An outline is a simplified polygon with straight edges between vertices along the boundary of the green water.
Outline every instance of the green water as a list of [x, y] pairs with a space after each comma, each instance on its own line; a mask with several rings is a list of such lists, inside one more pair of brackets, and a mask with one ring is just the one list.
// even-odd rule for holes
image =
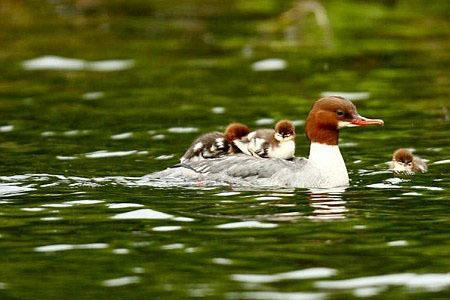
[[[331, 27], [319, 27], [310, 13], [295, 22], [298, 26], [298, 35], [287, 39], [283, 34], [286, 24], [278, 17], [292, 6], [291, 1], [96, 1], [43, 1], [23, 1], [4, 0], [0, 5], [0, 299], [342, 299], [365, 297], [380, 299], [448, 299], [450, 295], [450, 192], [449, 161], [450, 124], [448, 118], [450, 86], [450, 5], [445, 1], [323, 1]], [[233, 188], [157, 188], [146, 185], [140, 177], [175, 164], [191, 141], [201, 132], [220, 130], [231, 121], [240, 121], [257, 128], [256, 121], [266, 118], [304, 120], [313, 101], [326, 91], [370, 93], [367, 99], [355, 101], [361, 115], [384, 119], [385, 127], [348, 129], [341, 133], [341, 147], [352, 183], [347, 190], [321, 191], [293, 190], [241, 190]], [[106, 60], [134, 60], [134, 65], [126, 70], [106, 72], [84, 70], [25, 70], [22, 62], [48, 55], [93, 61]], [[429, 173], [399, 179], [384, 170], [393, 150], [408, 146], [429, 161]], [[288, 66], [278, 71], [253, 71], [252, 63], [269, 58], [283, 59]], [[297, 156], [307, 156], [309, 146], [298, 121]], [[137, 219], [124, 220], [122, 213], [140, 211]], [[194, 128], [198, 132], [176, 133], [173, 127]]]

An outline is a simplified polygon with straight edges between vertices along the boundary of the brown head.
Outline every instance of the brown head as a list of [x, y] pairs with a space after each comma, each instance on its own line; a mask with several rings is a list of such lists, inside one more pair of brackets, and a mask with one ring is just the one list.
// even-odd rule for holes
[[250, 133], [250, 129], [246, 125], [239, 123], [230, 123], [225, 130], [224, 134], [227, 141], [231, 143], [233, 141], [237, 139], [240, 139]]
[[295, 127], [293, 123], [291, 121], [287, 120], [280, 120], [275, 126], [275, 139], [279, 141], [284, 141], [291, 140], [295, 138]]
[[315, 142], [323, 144], [334, 145], [338, 145], [339, 135], [339, 129], [346, 127], [355, 127], [371, 125], [384, 125], [384, 121], [377, 119], [371, 119], [365, 118], [359, 115], [354, 104], [350, 100], [335, 96], [321, 98], [315, 102], [307, 118], [305, 128], [307, 136], [311, 142]]
[[397, 150], [396, 150], [393, 155], [393, 161], [400, 162], [406, 164], [411, 164], [413, 161], [414, 157], [412, 153], [407, 149], [401, 148]]

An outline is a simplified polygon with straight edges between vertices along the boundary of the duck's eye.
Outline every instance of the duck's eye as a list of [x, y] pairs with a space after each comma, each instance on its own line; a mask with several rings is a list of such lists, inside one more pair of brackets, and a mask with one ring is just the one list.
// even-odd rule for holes
[[345, 112], [341, 110], [337, 110], [336, 113], [337, 115], [341, 117], [345, 115]]

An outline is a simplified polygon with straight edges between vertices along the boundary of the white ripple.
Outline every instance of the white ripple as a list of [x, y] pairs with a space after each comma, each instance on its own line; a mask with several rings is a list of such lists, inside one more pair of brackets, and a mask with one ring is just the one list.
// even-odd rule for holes
[[415, 192], [407, 192], [402, 194], [404, 196], [421, 196], [422, 194]]
[[223, 192], [215, 194], [217, 196], [232, 196], [240, 194], [240, 192]]
[[199, 129], [194, 127], [173, 127], [168, 129], [168, 132], [175, 133], [193, 133], [198, 132]]
[[321, 300], [326, 298], [326, 293], [302, 292], [280, 292], [258, 291], [254, 292], [246, 292], [235, 294], [237, 293], [232, 293], [228, 294], [228, 298], [233, 299], [243, 299], [264, 300]]
[[107, 204], [107, 207], [111, 209], [131, 208], [134, 207], [140, 207], [144, 206], [144, 205], [136, 203], [110, 203], [112, 204]]
[[140, 210], [136, 210], [124, 213], [118, 214], [110, 218], [115, 219], [170, 219], [174, 217], [173, 215], [168, 214], [150, 209], [138, 209]]
[[210, 110], [215, 114], [221, 114], [225, 113], [226, 109], [223, 107], [214, 107]]
[[49, 203], [41, 205], [42, 207], [57, 208], [65, 208], [74, 206], [72, 204], [64, 203]]
[[368, 297], [372, 297], [377, 295], [386, 289], [383, 287], [366, 287], [364, 288], [359, 288], [354, 290], [353, 293], [354, 296], [363, 298]]
[[258, 61], [254, 63], [253, 63], [251, 67], [253, 71], [273, 71], [282, 70], [286, 68], [287, 67], [287, 63], [285, 60], [277, 58], [269, 58], [271, 59], [266, 59]]
[[336, 275], [337, 271], [335, 269], [327, 268], [310, 268], [306, 269], [287, 272], [274, 274], [270, 275], [262, 274], [235, 274], [231, 275], [231, 279], [235, 281], [251, 283], [269, 283], [276, 282], [284, 280], [300, 280], [330, 277]]
[[79, 249], [103, 249], [108, 247], [108, 244], [104, 243], [92, 243], [90, 244], [59, 244], [49, 245], [36, 247], [35, 246], [34, 251], [39, 252], [52, 252], [63, 251]]
[[393, 247], [407, 246], [408, 244], [409, 243], [405, 240], [395, 240], [397, 241], [393, 241], [387, 242], [387, 245]]
[[154, 158], [157, 160], [167, 160], [172, 158], [175, 156], [172, 154], [168, 155], [161, 155], [157, 157]]
[[87, 65], [87, 69], [91, 71], [109, 72], [114, 71], [119, 71], [131, 68], [133, 67], [135, 63], [134, 60], [128, 59], [130, 60], [108, 60], [89, 62]]
[[221, 224], [216, 226], [216, 228], [224, 229], [228, 229], [247, 228], [274, 228], [278, 226], [277, 224], [269, 223], [264, 223], [257, 221], [244, 221], [240, 222], [237, 222]]
[[182, 227], [180, 226], [156, 226], [158, 227], [153, 227], [152, 230], [154, 231], [161, 232], [174, 231], [182, 229]]
[[274, 123], [275, 121], [274, 119], [270, 118], [262, 118], [255, 121], [256, 126], [257, 125], [270, 125]]
[[255, 198], [256, 200], [265, 201], [278, 200], [282, 199], [281, 197], [271, 196], [263, 196]]
[[54, 56], [42, 56], [37, 58], [24, 61], [21, 66], [26, 70], [82, 70], [85, 66], [86, 62], [84, 60], [69, 58]]
[[100, 158], [115, 157], [119, 157], [126, 156], [134, 154], [138, 152], [137, 150], [123, 151], [119, 151], [111, 152], [104, 150], [99, 150], [101, 151], [97, 151], [85, 154], [85, 157], [90, 158]]
[[155, 135], [151, 138], [154, 140], [161, 140], [165, 139], [166, 136], [162, 134], [157, 134], [159, 135]]
[[75, 200], [73, 201], [68, 201], [64, 202], [64, 204], [75, 205], [89, 205], [102, 203], [105, 201], [101, 200]]
[[103, 286], [110, 287], [115, 287], [127, 285], [131, 284], [135, 284], [140, 282], [140, 278], [137, 276], [125, 276], [127, 277], [123, 277], [105, 280], [102, 283]]
[[134, 66], [134, 60], [110, 60], [96, 61], [90, 62], [85, 60], [72, 58], [68, 58], [56, 56], [49, 55], [47, 56], [43, 56], [33, 59], [27, 60], [22, 63], [22, 67], [26, 70], [54, 70], [77, 71], [81, 70], [96, 71], [104, 72], [125, 70]]
[[3, 125], [5, 126], [0, 126], [0, 132], [10, 132], [14, 130], [14, 126], [12, 125]]
[[25, 192], [34, 191], [35, 189], [36, 188], [31, 188], [30, 185], [24, 186], [17, 186], [10, 183], [0, 183], [0, 197], [6, 197], [20, 195], [24, 194]]
[[129, 249], [123, 248], [115, 248], [117, 249], [113, 249], [112, 252], [114, 254], [123, 255], [128, 254], [130, 253]]
[[444, 160], [437, 161], [431, 164], [435, 165], [448, 164], [450, 163], [450, 159], [448, 159]]
[[417, 189], [421, 189], [433, 191], [441, 191], [445, 189], [439, 187], [425, 186], [412, 186], [412, 188]]
[[377, 183], [368, 185], [366, 186], [370, 188], [383, 189], [396, 189], [401, 188], [400, 186], [384, 183]]
[[404, 286], [410, 288], [420, 288], [431, 291], [440, 291], [450, 286], [450, 273], [432, 273], [426, 274], [404, 273], [400, 273], [398, 274], [391, 274], [376, 276], [363, 277], [345, 280], [327, 281], [319, 281], [315, 283], [316, 288], [333, 289], [353, 289], [369, 287], [384, 286], [394, 285], [397, 286]]
[[166, 250], [171, 250], [182, 249], [184, 248], [184, 244], [180, 243], [173, 243], [175, 244], [170, 244], [162, 246], [161, 249]]
[[233, 261], [231, 259], [225, 258], [213, 258], [212, 261], [213, 263], [221, 265], [229, 265], [233, 264]]
[[105, 93], [100, 91], [96, 92], [88, 92], [82, 95], [82, 98], [85, 100], [94, 100], [102, 98], [105, 96]]
[[46, 209], [44, 208], [35, 207], [33, 208], [21, 208], [22, 211], [32, 212], [36, 212], [43, 211]]
[[58, 156], [60, 155], [56, 156], [56, 159], [61, 160], [73, 160], [78, 159], [77, 157], [73, 156]]
[[173, 220], [181, 222], [191, 222], [195, 221], [195, 219], [187, 217], [177, 217], [173, 218]]
[[122, 133], [114, 135], [111, 136], [111, 139], [115, 140], [119, 140], [128, 139], [132, 137], [133, 137], [133, 133], [131, 132], [124, 132], [126, 133]]

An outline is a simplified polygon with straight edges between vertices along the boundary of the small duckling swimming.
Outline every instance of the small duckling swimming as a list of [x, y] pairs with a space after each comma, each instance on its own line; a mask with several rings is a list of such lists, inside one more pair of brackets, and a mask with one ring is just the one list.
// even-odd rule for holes
[[426, 172], [428, 169], [426, 162], [419, 157], [418, 156], [414, 156], [410, 150], [402, 148], [395, 150], [393, 155], [392, 160], [389, 164], [389, 169], [396, 173], [405, 173], [407, 174], [422, 173]]
[[292, 159], [295, 153], [295, 127], [293, 123], [287, 120], [281, 120], [276, 124], [275, 129], [261, 129], [251, 132], [247, 136], [240, 140], [235, 140], [234, 144], [245, 154], [263, 158], [269, 158]]
[[223, 133], [219, 132], [212, 132], [204, 134], [194, 140], [194, 141], [189, 148], [180, 159], [181, 163], [203, 159], [217, 158], [225, 155], [239, 153], [240, 151], [233, 143], [234, 140], [238, 140], [246, 136], [251, 131], [246, 125], [239, 123], [230, 123]]

